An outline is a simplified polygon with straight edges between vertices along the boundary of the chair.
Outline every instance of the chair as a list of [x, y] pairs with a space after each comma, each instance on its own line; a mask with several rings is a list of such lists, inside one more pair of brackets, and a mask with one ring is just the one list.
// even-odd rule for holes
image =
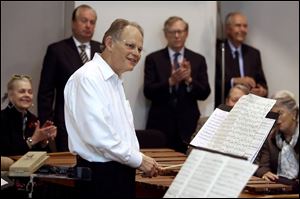
[[144, 130], [136, 130], [136, 134], [140, 145], [140, 148], [166, 148], [167, 146], [167, 142], [166, 137], [164, 133], [158, 130], [152, 129], [148, 129]]

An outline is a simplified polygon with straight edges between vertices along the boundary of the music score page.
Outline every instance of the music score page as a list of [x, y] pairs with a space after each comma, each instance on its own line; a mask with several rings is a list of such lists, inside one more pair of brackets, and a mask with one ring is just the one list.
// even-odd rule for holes
[[257, 168], [257, 166], [245, 160], [230, 157], [219, 154], [193, 149], [179, 172], [175, 178], [163, 198], [208, 198], [237, 198]]
[[191, 142], [191, 145], [235, 155], [247, 158], [250, 162], [253, 162], [260, 149], [268, 135], [276, 119], [264, 118], [276, 102], [275, 100], [261, 97], [251, 94], [241, 97], [240, 99], [235, 105], [230, 112], [224, 111], [217, 108], [209, 118]]

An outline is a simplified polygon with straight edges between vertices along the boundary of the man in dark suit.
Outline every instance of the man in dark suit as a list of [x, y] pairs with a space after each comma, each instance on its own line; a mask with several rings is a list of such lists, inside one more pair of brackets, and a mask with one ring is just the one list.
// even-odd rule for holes
[[[74, 9], [72, 16], [72, 28], [73, 36], [58, 42], [49, 45], [45, 56], [41, 73], [38, 95], [38, 115], [42, 124], [47, 120], [53, 121], [57, 127], [56, 148], [57, 151], [68, 151], [68, 141], [64, 118], [64, 98], [63, 93], [65, 85], [70, 76], [89, 59], [91, 59], [95, 52], [100, 52], [100, 43], [96, 41], [91, 40], [94, 33], [97, 17], [95, 10], [87, 5], [81, 5]], [[83, 50], [80, 46], [84, 45]]]
[[188, 35], [188, 23], [181, 18], [176, 16], [168, 18], [164, 25], [164, 33], [168, 43], [167, 47], [158, 51], [154, 52], [147, 56], [145, 62], [144, 85], [144, 93], [145, 97], [152, 101], [146, 126], [147, 129], [158, 129], [166, 134], [169, 147], [181, 152], [185, 152], [191, 136], [195, 131], [200, 114], [197, 102], [197, 100], [205, 100], [209, 95], [211, 90], [208, 82], [207, 67], [205, 59], [203, 56], [185, 48], [185, 42]]
[[232, 12], [227, 15], [225, 21], [225, 29], [227, 37], [227, 40], [224, 41], [225, 57], [225, 81], [222, 83], [222, 41], [217, 41], [216, 64], [215, 87], [215, 107], [222, 103], [222, 84], [224, 84], [224, 89], [223, 100], [227, 96], [230, 89], [232, 87], [236, 84], [244, 84], [249, 88], [251, 93], [261, 96], [266, 97], [268, 94], [268, 89], [267, 84], [263, 70], [262, 65], [261, 58], [259, 50], [252, 47], [243, 43], [245, 41], [248, 29], [247, 18], [242, 14], [238, 12]]

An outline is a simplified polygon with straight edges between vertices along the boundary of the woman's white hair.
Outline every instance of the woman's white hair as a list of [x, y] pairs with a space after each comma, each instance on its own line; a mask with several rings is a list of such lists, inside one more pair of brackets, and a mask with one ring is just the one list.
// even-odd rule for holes
[[295, 95], [290, 91], [286, 90], [281, 90], [279, 91], [278, 91], [271, 96], [272, 99], [281, 98], [289, 97], [293, 99], [295, 99]]
[[271, 98], [276, 100], [276, 102], [275, 106], [285, 106], [291, 113], [295, 113], [296, 120], [297, 118], [298, 120], [299, 107], [295, 99], [295, 95], [291, 92], [287, 90], [282, 90], [278, 91], [271, 96]]

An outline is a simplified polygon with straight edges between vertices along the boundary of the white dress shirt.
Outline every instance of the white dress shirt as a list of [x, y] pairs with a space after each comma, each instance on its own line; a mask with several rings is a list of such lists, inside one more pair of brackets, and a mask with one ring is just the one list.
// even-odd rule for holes
[[64, 93], [65, 103], [65, 121], [68, 134], [68, 141], [70, 151], [79, 155], [83, 158], [91, 162], [99, 162], [116, 161], [134, 168], [140, 167], [142, 160], [142, 155], [139, 151], [139, 144], [135, 132], [133, 121], [133, 115], [128, 101], [125, 96], [122, 81], [106, 62], [102, 58], [97, 52], [91, 61], [87, 62], [70, 77], [65, 87]]

